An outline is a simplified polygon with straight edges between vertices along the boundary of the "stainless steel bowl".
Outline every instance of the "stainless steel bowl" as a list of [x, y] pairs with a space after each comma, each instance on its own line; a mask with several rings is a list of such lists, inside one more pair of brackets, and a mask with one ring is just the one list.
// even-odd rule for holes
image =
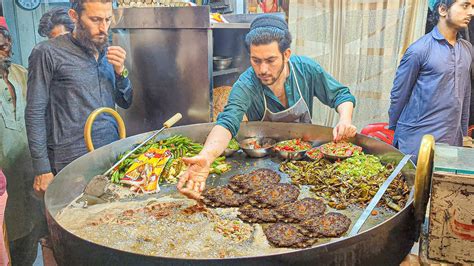
[[285, 159], [296, 160], [300, 160], [304, 158], [306, 154], [306, 150], [294, 152], [283, 151], [275, 150], [281, 157]]
[[[289, 151], [278, 150], [274, 148], [275, 152], [281, 157], [285, 159], [295, 160], [299, 160], [303, 159], [306, 155], [306, 152], [312, 148], [310, 146], [310, 148], [303, 150], [291, 152]], [[286, 141], [282, 141], [276, 144], [276, 146], [279, 146], [277, 145], [288, 141], [287, 139]], [[305, 141], [303, 142], [308, 142], [306, 143], [311, 144], [311, 142]]]
[[241, 67], [243, 60], [243, 56], [239, 55], [241, 56], [237, 56], [233, 57], [232, 64], [233, 67]]
[[222, 156], [229, 157], [233, 155], [234, 153], [238, 151], [238, 149], [236, 150], [228, 148], [226, 148], [222, 155]]
[[334, 161], [342, 160], [352, 157], [352, 155], [348, 156], [339, 156], [326, 153], [322, 151], [322, 153], [326, 159], [328, 159]]
[[[348, 155], [338, 155], [327, 153], [326, 149], [324, 148], [325, 146], [330, 144], [330, 142], [328, 143], [326, 143], [320, 146], [319, 148], [324, 157], [330, 160], [335, 160], [333, 161], [339, 160], [343, 160], [351, 157], [355, 155], [354, 154]], [[362, 151], [362, 149], [360, 146], [354, 145], [359, 148], [360, 148], [360, 151]]]
[[[259, 137], [251, 137], [253, 138], [248, 138], [241, 141], [239, 143], [240, 148], [249, 156], [251, 157], [258, 158], [264, 157], [268, 155], [272, 152], [273, 148], [277, 141], [271, 138]], [[268, 146], [265, 148], [254, 148], [255, 143], [263, 147], [264, 146]]]
[[223, 70], [229, 68], [232, 62], [232, 57], [214, 56], [213, 59], [213, 65], [215, 70]]

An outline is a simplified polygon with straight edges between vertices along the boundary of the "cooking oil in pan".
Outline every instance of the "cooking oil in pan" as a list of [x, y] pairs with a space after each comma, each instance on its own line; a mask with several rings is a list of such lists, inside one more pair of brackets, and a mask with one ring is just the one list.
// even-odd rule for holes
[[[193, 208], [195, 201], [187, 199], [177, 194], [175, 190], [165, 197], [164, 194], [168, 190], [165, 185], [160, 193], [163, 195], [158, 199], [154, 198], [138, 201], [133, 200], [94, 205], [87, 208], [68, 207], [57, 216], [57, 220], [65, 229], [82, 238], [112, 248], [146, 255], [179, 258], [222, 258], [266, 255], [287, 252], [295, 249], [275, 248], [269, 244], [262, 230], [262, 226], [257, 224], [251, 225], [243, 223], [237, 216], [237, 208], [222, 208], [201, 210]], [[208, 181], [208, 186], [226, 185], [229, 177], [235, 174], [246, 173], [258, 168], [268, 168], [278, 171], [280, 161], [273, 158], [267, 158], [245, 163], [237, 161], [233, 163], [232, 170], [220, 177], [211, 176]], [[393, 216], [395, 212], [381, 208], [376, 208], [377, 214], [369, 218], [362, 228], [361, 232], [373, 227]], [[343, 213], [353, 221], [351, 227], [363, 212], [363, 208], [350, 207], [345, 210], [335, 210], [328, 207], [327, 212], [333, 211]], [[315, 196], [306, 186], [302, 186], [299, 199]], [[326, 238], [319, 239], [314, 246], [338, 240]], [[282, 178], [281, 182], [291, 182], [286, 174], [281, 173]], [[128, 194], [120, 198], [130, 198]]]
[[[188, 258], [217, 258], [251, 256], [284, 252], [289, 249], [273, 248], [267, 241], [259, 224], [251, 225], [244, 223], [237, 218], [237, 208], [215, 209], [208, 209], [191, 213], [185, 211], [196, 203], [191, 200], [165, 197], [158, 200], [154, 199], [141, 202], [115, 202], [105, 206], [95, 205], [88, 208], [71, 208], [64, 210], [58, 218], [59, 223], [68, 230], [80, 237], [99, 244], [113, 248], [146, 255]], [[161, 204], [162, 208], [146, 212], [146, 207]], [[167, 208], [173, 203], [173, 207]]]
[[[182, 258], [222, 258], [266, 255], [285, 252], [292, 249], [276, 248], [268, 243], [261, 226], [257, 224], [251, 225], [244, 223], [237, 218], [237, 208], [199, 209], [194, 201], [173, 195], [155, 199], [150, 199], [142, 201], [116, 202], [108, 204], [100, 204], [84, 208], [69, 207], [61, 212], [57, 219], [62, 226], [74, 234], [84, 239], [112, 248], [146, 255]], [[394, 214], [390, 212], [386, 214], [380, 213], [376, 219], [372, 218], [368, 220], [363, 230], [370, 228]], [[341, 212], [347, 215], [354, 222], [364, 209], [350, 209]], [[300, 198], [311, 196], [309, 191], [303, 187]], [[332, 239], [319, 239], [315, 245], [320, 245], [332, 241]]]

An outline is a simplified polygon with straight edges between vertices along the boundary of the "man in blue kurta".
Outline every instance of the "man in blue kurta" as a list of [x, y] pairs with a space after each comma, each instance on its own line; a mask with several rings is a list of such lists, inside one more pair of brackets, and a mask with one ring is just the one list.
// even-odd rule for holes
[[470, 69], [473, 58], [472, 45], [467, 41], [459, 38], [459, 32], [467, 27], [474, 13], [474, 0], [436, 0], [431, 2], [435, 17], [438, 21], [437, 26], [429, 33], [418, 40], [409, 47], [402, 59], [396, 75], [391, 93], [391, 103], [389, 111], [389, 128], [395, 130], [394, 145], [404, 153], [415, 155], [415, 162], [422, 136], [426, 134], [432, 134], [435, 138], [436, 142], [459, 146], [462, 145], [462, 139], [467, 133], [471, 92]]
[[224, 151], [232, 137], [237, 134], [242, 118], [245, 113], [250, 121], [261, 121], [311, 123], [312, 103], [314, 97], [318, 98], [324, 104], [337, 110], [340, 116], [339, 121], [333, 131], [335, 141], [354, 136], [357, 130], [352, 124], [352, 114], [355, 103], [355, 99], [347, 87], [341, 84], [332, 77], [316, 62], [308, 58], [300, 56], [291, 56], [291, 36], [285, 20], [273, 15], [261, 15], [252, 22], [250, 30], [246, 37], [246, 44], [250, 54], [251, 67], [243, 73], [233, 87], [224, 111], [218, 115], [216, 126], [212, 129], [200, 154], [192, 158], [183, 159], [189, 166], [188, 170], [179, 178], [178, 189], [185, 195], [192, 198], [199, 198], [204, 187], [211, 163]]

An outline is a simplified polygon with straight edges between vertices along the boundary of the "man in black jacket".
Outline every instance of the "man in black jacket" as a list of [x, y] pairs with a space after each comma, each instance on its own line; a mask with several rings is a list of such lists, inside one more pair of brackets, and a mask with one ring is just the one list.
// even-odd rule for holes
[[[113, 108], [117, 105], [123, 108], [128, 108], [132, 101], [132, 86], [124, 65], [126, 54], [125, 50], [118, 46], [108, 46], [108, 32], [112, 17], [112, 0], [75, 0], [68, 14], [75, 23], [74, 31], [40, 43], [34, 47], [29, 58], [27, 104], [25, 112], [25, 118], [30, 151], [32, 156], [35, 175], [35, 181], [34, 188], [36, 193], [43, 194], [56, 173], [72, 161], [88, 152], [84, 141], [83, 130], [87, 118], [91, 112], [100, 107], [108, 107]], [[94, 124], [92, 135], [95, 146], [100, 147], [119, 139], [117, 122], [111, 116], [103, 116], [98, 118]]]

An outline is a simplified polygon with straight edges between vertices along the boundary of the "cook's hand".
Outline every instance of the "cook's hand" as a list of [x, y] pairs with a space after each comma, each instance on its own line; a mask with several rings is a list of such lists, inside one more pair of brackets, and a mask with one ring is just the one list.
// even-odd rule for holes
[[107, 53], [106, 55], [109, 62], [109, 63], [113, 65], [115, 73], [118, 75], [120, 75], [124, 69], [124, 65], [126, 57], [126, 51], [122, 48], [119, 46], [109, 46], [107, 49]]
[[333, 140], [336, 142], [353, 137], [355, 136], [357, 132], [357, 128], [353, 125], [352, 125], [351, 121], [341, 120], [340, 120], [333, 130]]
[[201, 199], [201, 193], [204, 189], [206, 180], [209, 174], [210, 169], [210, 165], [209, 161], [206, 156], [200, 154], [191, 158], [183, 158], [183, 162], [187, 164], [189, 167], [180, 177], [177, 186], [178, 190], [184, 195], [190, 198], [198, 200]]
[[53, 179], [54, 177], [54, 175], [50, 172], [51, 173], [47, 173], [36, 176], [34, 181], [33, 188], [35, 192], [35, 194], [42, 197], [44, 194], [47, 188]]

